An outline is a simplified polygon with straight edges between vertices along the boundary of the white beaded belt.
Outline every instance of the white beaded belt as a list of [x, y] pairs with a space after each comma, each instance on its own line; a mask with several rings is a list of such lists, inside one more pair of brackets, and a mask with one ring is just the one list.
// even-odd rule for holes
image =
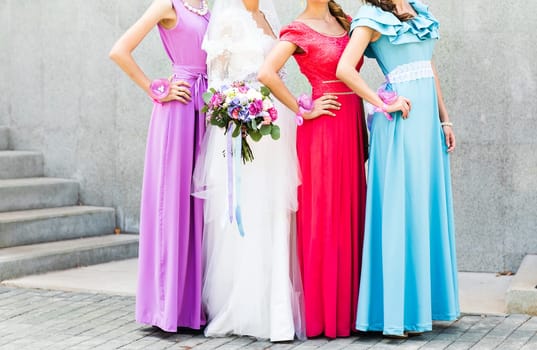
[[407, 64], [399, 65], [389, 73], [386, 76], [387, 81], [390, 83], [399, 83], [411, 81], [425, 78], [429, 78], [434, 77], [431, 61], [418, 61]]

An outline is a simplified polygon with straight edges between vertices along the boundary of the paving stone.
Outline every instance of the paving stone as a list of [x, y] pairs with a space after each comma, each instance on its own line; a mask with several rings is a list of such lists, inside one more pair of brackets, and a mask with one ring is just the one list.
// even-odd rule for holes
[[225, 338], [212, 338], [209, 340], [198, 345], [193, 347], [192, 349], [201, 350], [206, 350], [219, 348], [219, 347], [232, 341], [236, 338], [232, 337], [227, 337]]
[[319, 350], [339, 350], [344, 349], [355, 341], [356, 340], [350, 337], [348, 338], [344, 338], [332, 340], [325, 344], [319, 347]]
[[446, 350], [467, 350], [471, 348], [475, 343], [476, 342], [470, 342], [456, 341], [446, 348]]
[[441, 350], [445, 349], [452, 343], [451, 341], [443, 340], [435, 340], [437, 339], [430, 341], [424, 345], [423, 346], [420, 350]]
[[129, 296], [112, 296], [84, 293], [53, 292], [38, 290], [12, 288], [0, 286], [0, 350], [51, 349], [87, 350], [91, 349], [104, 350], [118, 349], [129, 350], [141, 349], [156, 350], [164, 349], [203, 350], [215, 349], [224, 350], [244, 349], [249, 350], [345, 350], [388, 349], [411, 350], [415, 349], [434, 350], [492, 349], [496, 347], [505, 350], [518, 349], [533, 350], [537, 349], [537, 318], [523, 315], [497, 316], [482, 317], [473, 315], [463, 316], [457, 322], [434, 322], [433, 331], [407, 340], [392, 340], [383, 338], [380, 333], [359, 333], [351, 337], [332, 340], [321, 338], [305, 341], [277, 343], [245, 337], [207, 338], [202, 334], [194, 332], [166, 333], [155, 328], [137, 324], [134, 320], [134, 298]]
[[[289, 350], [294, 349], [301, 344], [302, 344], [302, 342], [296, 341], [292, 343], [279, 343], [275, 344], [270, 347], [271, 350]], [[250, 349], [250, 348], [251, 347], [247, 348]]]
[[[227, 343], [223, 345], [218, 348], [220, 350], [233, 350], [242, 348], [255, 342], [257, 342], [255, 338], [247, 337], [238, 337], [232, 341]], [[263, 342], [259, 342], [261, 343], [268, 344], [268, 348], [272, 345], [269, 343]]]
[[371, 349], [373, 345], [365, 343], [358, 342], [354, 342], [344, 349], [347, 350], [366, 350]]

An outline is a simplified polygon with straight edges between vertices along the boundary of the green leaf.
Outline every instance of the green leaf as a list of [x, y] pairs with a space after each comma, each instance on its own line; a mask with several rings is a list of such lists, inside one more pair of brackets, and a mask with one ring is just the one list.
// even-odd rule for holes
[[269, 96], [271, 92], [271, 91], [268, 87], [264, 86], [261, 86], [260, 91], [263, 96]]
[[240, 135], [241, 129], [240, 127], [236, 126], [235, 127], [233, 131], [232, 136], [232, 137], [236, 137]]
[[255, 118], [252, 118], [251, 123], [251, 128], [257, 130], [255, 129], [259, 129], [258, 128], [257, 122]]
[[280, 127], [276, 125], [272, 125], [271, 136], [273, 140], [278, 140], [280, 137]]
[[206, 104], [210, 104], [209, 103], [213, 95], [213, 93], [208, 91], [203, 94], [203, 100]]
[[260, 131], [261, 135], [266, 136], [270, 134], [271, 134], [272, 130], [272, 125], [262, 125], [260, 129]]
[[262, 137], [261, 133], [259, 131], [255, 131], [253, 130], [249, 132], [249, 134], [251, 137], [253, 141], [258, 142]]

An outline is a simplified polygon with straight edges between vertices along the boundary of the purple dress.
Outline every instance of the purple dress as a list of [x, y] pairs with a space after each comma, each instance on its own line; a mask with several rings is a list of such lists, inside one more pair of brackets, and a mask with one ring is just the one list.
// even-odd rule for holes
[[201, 48], [203, 38], [207, 28], [209, 15], [200, 16], [186, 9], [181, 0], [172, 0], [178, 19], [177, 26], [169, 30], [159, 26], [160, 36], [173, 67], [174, 79], [187, 81], [192, 87], [192, 102], [186, 105], [176, 101], [160, 104], [155, 104], [148, 132], [141, 205], [139, 267], [136, 307], [136, 322], [157, 326], [166, 331], [176, 332], [178, 327], [186, 327], [198, 329], [206, 323], [201, 303], [202, 267], [201, 249], [203, 226], [203, 210], [202, 201], [191, 196], [191, 182], [193, 170], [205, 129], [204, 115], [198, 111], [203, 107], [202, 94], [207, 89], [206, 54]]

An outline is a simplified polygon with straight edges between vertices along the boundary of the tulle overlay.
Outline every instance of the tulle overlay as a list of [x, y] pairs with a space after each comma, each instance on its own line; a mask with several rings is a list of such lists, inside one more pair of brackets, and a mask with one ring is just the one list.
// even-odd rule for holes
[[412, 101], [412, 109], [408, 119], [403, 120], [399, 113], [392, 114], [393, 120], [389, 120], [381, 113], [374, 114], [371, 125], [371, 145], [368, 172], [368, 188], [363, 261], [359, 302], [357, 310], [357, 329], [365, 331], [381, 331], [387, 334], [399, 335], [406, 331], [427, 331], [432, 329], [432, 320], [455, 320], [459, 314], [457, 273], [449, 159], [439, 118], [435, 81], [430, 69], [430, 62], [435, 42], [438, 37], [438, 23], [423, 4], [410, 0], [418, 15], [405, 23], [400, 22], [395, 16], [376, 7], [365, 5], [359, 11], [350, 28], [365, 26], [378, 30], [382, 35], [380, 39], [370, 44], [366, 52], [377, 60], [384, 74], [392, 77], [388, 88]]
[[[186, 80], [194, 87], [193, 102], [185, 105], [178, 102], [155, 104], [149, 126], [145, 162], [141, 207], [138, 287], [136, 302], [136, 321], [142, 323], [157, 326], [166, 331], [174, 332], [180, 327], [200, 328], [205, 322], [201, 304], [202, 270], [202, 248], [203, 214], [202, 201], [190, 195], [191, 181], [195, 160], [199, 152], [205, 128], [205, 116], [199, 113], [201, 94], [207, 87], [205, 59], [206, 55], [201, 49], [201, 42], [206, 30], [209, 16], [200, 17], [186, 10], [180, 1], [174, 1], [174, 6], [182, 24], [171, 30], [159, 28], [163, 44], [174, 66], [175, 79]], [[190, 45], [185, 55], [185, 42]]]
[[[266, 136], [258, 142], [248, 140], [256, 159], [245, 164], [240, 160], [239, 137], [231, 139], [222, 129], [214, 126], [209, 126], [202, 147], [202, 157], [198, 160], [194, 175], [194, 195], [204, 199], [204, 213], [205, 223], [203, 248], [204, 258], [203, 300], [209, 323], [204, 331], [207, 336], [225, 336], [231, 334], [248, 335], [274, 341], [291, 340], [297, 335], [303, 338], [302, 301], [302, 290], [295, 245], [294, 214], [297, 208], [296, 193], [299, 182], [298, 163], [295, 147], [296, 139], [293, 113], [275, 100], [279, 118], [275, 123], [281, 127], [281, 137], [277, 142]], [[217, 86], [237, 80], [248, 80], [249, 85], [257, 85], [254, 79], [266, 53], [274, 46], [275, 40], [258, 29], [249, 12], [245, 11], [240, 0], [223, 0], [216, 2], [213, 12], [213, 18], [204, 47], [209, 53], [209, 86]], [[240, 205], [245, 237], [239, 234], [236, 212], [232, 211], [230, 220], [229, 200], [234, 208]], [[261, 1], [260, 7], [267, 16], [271, 13], [272, 3]], [[229, 166], [232, 166], [232, 178], [228, 177]], [[232, 146], [232, 155], [228, 151], [228, 141]]]
[[306, 121], [297, 130], [297, 148], [302, 174], [302, 185], [298, 188], [299, 208], [297, 215], [297, 242], [304, 289], [307, 336], [311, 337], [323, 334], [328, 337], [349, 336], [354, 328], [360, 274], [366, 186], [365, 181], [364, 163], [367, 141], [361, 100], [335, 77], [337, 63], [348, 41], [348, 36], [334, 37], [326, 36], [316, 32], [301, 22], [293, 22], [281, 30], [281, 40], [289, 41], [299, 46], [303, 53], [294, 55], [300, 67], [312, 85], [314, 99], [325, 93], [338, 93], [338, 100], [342, 105], [335, 117], [325, 116]]

